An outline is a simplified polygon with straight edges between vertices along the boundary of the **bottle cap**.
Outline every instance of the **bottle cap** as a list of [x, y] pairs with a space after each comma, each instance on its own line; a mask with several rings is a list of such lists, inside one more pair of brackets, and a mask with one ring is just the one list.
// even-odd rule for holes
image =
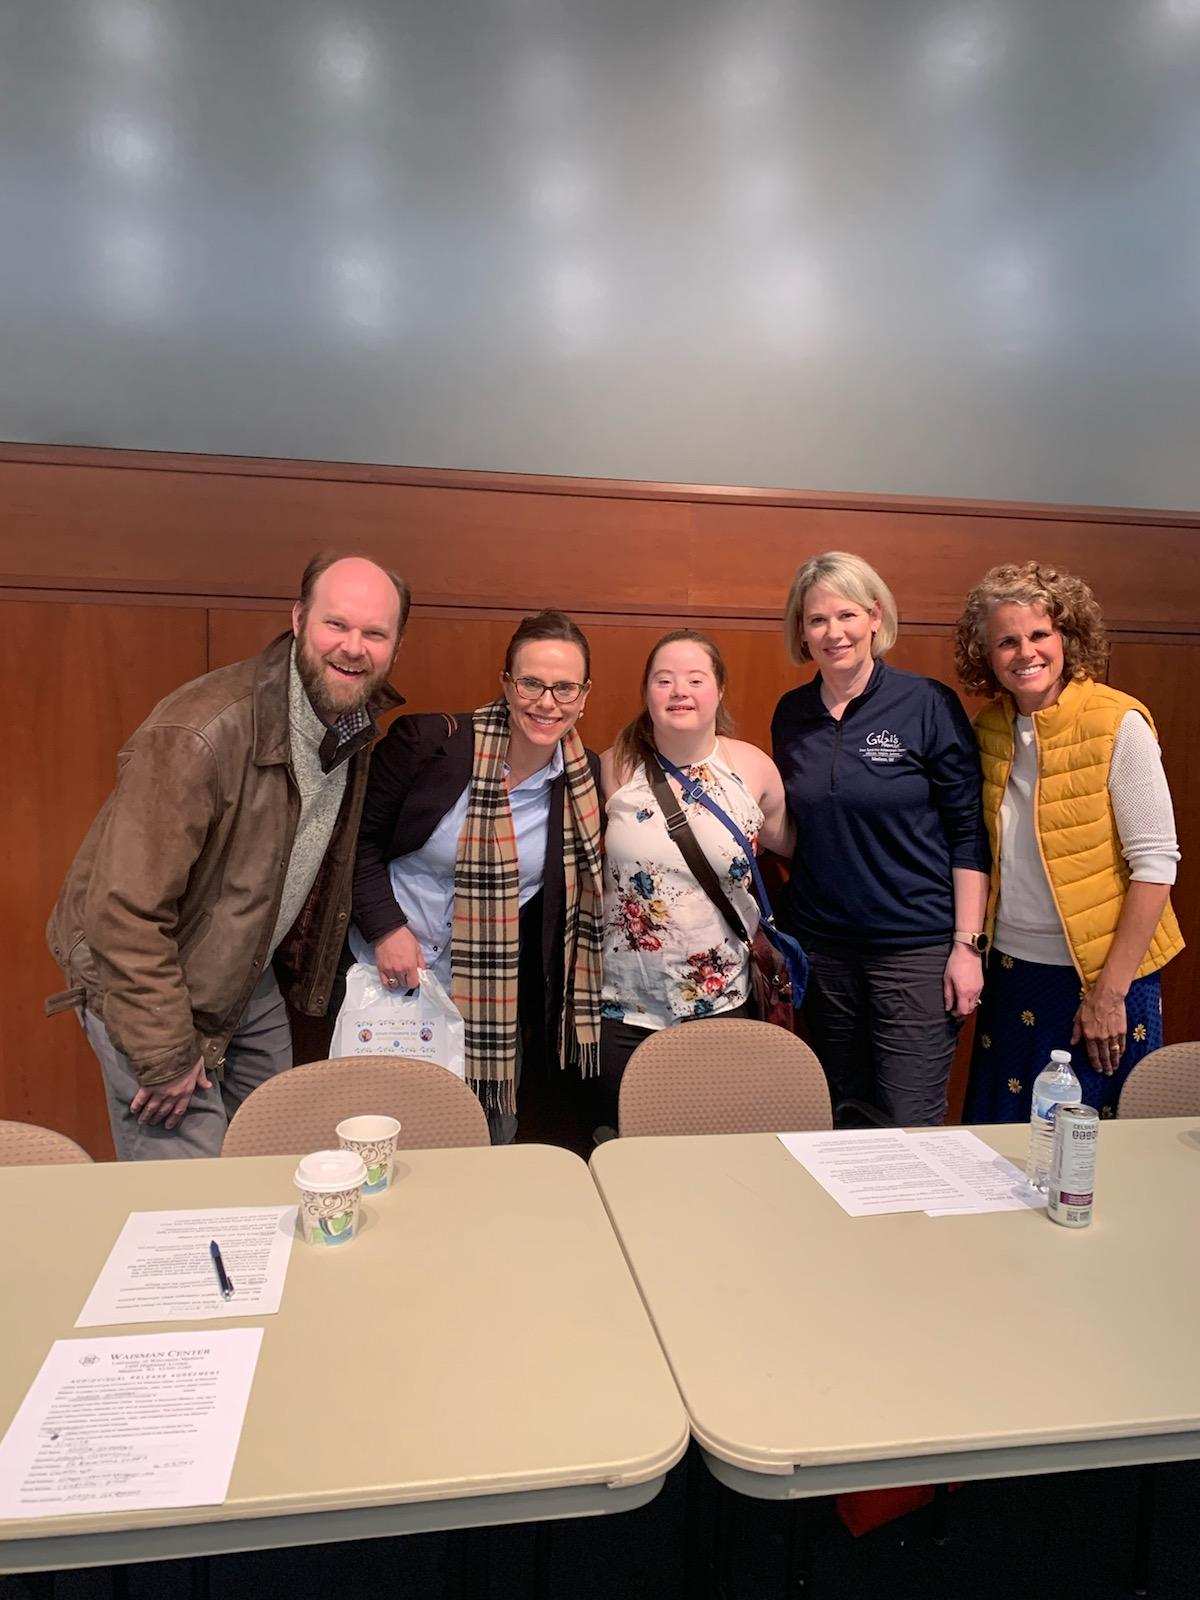
[[1052, 1050], [1050, 1053], [1051, 1060], [1057, 1063], [1070, 1065], [1071, 1060], [1071, 1052], [1064, 1050]]

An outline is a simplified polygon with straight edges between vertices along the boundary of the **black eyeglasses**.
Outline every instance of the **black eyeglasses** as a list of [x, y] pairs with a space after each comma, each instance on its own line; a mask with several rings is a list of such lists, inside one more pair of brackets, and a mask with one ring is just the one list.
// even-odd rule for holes
[[562, 681], [548, 684], [535, 677], [525, 676], [514, 678], [506, 672], [503, 677], [513, 685], [522, 699], [535, 702], [541, 699], [548, 690], [556, 703], [564, 706], [573, 704], [589, 686], [590, 682], [582, 683], [571, 681]]

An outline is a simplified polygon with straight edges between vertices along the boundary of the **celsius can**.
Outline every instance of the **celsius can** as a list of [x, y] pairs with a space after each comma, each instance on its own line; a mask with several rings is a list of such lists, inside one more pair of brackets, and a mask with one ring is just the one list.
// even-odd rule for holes
[[1059, 1105], [1056, 1111], [1047, 1208], [1051, 1219], [1066, 1227], [1086, 1227], [1092, 1220], [1095, 1162], [1098, 1131], [1098, 1114], [1094, 1107], [1083, 1105]]

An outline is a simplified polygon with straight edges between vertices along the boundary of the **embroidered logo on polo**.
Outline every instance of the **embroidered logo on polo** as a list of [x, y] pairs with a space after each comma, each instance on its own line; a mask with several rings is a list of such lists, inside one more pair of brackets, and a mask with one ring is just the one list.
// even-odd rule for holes
[[861, 758], [877, 765], [892, 765], [908, 754], [907, 749], [900, 737], [888, 730], [884, 729], [868, 734], [858, 752]]

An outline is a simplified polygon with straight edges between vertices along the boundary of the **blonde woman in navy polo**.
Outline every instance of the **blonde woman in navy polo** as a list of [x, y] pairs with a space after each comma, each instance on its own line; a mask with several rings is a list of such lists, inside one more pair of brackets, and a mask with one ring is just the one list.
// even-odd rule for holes
[[960, 1025], [979, 1001], [990, 856], [981, 810], [979, 758], [970, 724], [954, 692], [940, 682], [892, 667], [882, 659], [897, 637], [897, 611], [891, 591], [871, 566], [853, 554], [831, 551], [808, 560], [795, 576], [785, 613], [785, 635], [794, 661], [818, 668], [813, 679], [781, 697], [772, 724], [773, 753], [783, 779], [796, 838], [783, 920], [797, 934], [813, 962], [805, 1011], [814, 1048], [825, 1070], [835, 1105], [852, 1098], [873, 1104], [902, 1125], [933, 1125], [945, 1121], [949, 1072]]

